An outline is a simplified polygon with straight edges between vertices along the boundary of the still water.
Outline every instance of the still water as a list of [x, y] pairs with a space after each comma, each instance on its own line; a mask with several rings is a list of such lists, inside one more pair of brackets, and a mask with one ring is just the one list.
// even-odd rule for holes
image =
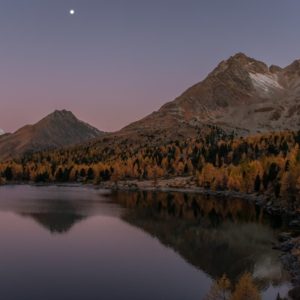
[[249, 203], [236, 199], [214, 199], [192, 194], [166, 193], [119, 192], [110, 194], [103, 191], [90, 188], [70, 186], [65, 187], [1, 186], [0, 194], [0, 299], [11, 300], [116, 300], [120, 299], [131, 300], [201, 300], [206, 295], [213, 279], [226, 273], [233, 282], [245, 271], [251, 272], [260, 288], [265, 300], [274, 300], [279, 291], [284, 296], [289, 288], [288, 277], [283, 270], [278, 257], [280, 253], [272, 249], [272, 244], [284, 225], [281, 219], [271, 220], [261, 211]]

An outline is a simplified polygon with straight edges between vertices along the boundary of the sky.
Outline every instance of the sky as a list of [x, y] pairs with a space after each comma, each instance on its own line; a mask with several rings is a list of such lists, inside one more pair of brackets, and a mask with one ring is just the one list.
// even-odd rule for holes
[[[285, 66], [300, 57], [299, 21], [300, 1], [292, 0], [155, 0], [0, 0], [0, 127], [9, 133], [26, 124], [32, 124], [56, 109], [69, 109], [79, 118], [102, 130], [114, 131], [159, 109], [161, 105], [172, 100], [190, 86], [204, 79], [209, 72], [221, 61], [238, 52], [243, 52], [250, 56], [270, 64]], [[70, 9], [76, 10], [74, 16], [69, 13]]]

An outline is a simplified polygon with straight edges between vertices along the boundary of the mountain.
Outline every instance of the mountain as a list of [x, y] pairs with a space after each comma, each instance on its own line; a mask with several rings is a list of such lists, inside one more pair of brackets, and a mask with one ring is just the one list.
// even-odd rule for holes
[[5, 132], [5, 131], [0, 128], [0, 136], [6, 133]]
[[151, 130], [170, 130], [175, 132], [180, 131], [184, 134], [192, 133], [192, 128], [210, 125], [216, 125], [225, 130], [234, 131], [242, 135], [260, 132], [283, 130], [300, 130], [300, 60], [295, 61], [284, 69], [277, 66], [268, 66], [264, 63], [249, 57], [242, 53], [238, 53], [227, 60], [223, 61], [201, 82], [194, 85], [173, 101], [166, 104], [157, 111], [137, 122], [131, 124], [123, 129], [121, 133], [135, 132]]
[[[130, 124], [119, 131], [104, 135], [94, 128], [78, 120], [72, 113], [65, 111], [56, 111], [35, 125], [24, 127], [12, 135], [0, 136], [0, 159], [38, 150], [65, 146], [82, 143], [84, 147], [92, 146], [96, 151], [109, 147], [113, 148], [117, 145], [127, 144], [133, 147], [147, 144], [158, 145], [176, 140], [180, 140], [209, 133], [212, 128], [217, 128], [217, 133], [234, 133], [240, 136], [273, 131], [300, 130], [300, 60], [296, 60], [284, 69], [276, 65], [269, 66], [265, 63], [249, 57], [242, 53], [238, 53], [223, 61], [202, 81], [192, 86], [174, 100], [165, 104], [157, 111], [136, 122]], [[97, 137], [92, 143], [83, 143], [87, 141]]]
[[93, 149], [99, 153], [108, 147], [114, 149], [125, 144], [135, 150], [140, 146], [163, 145], [177, 140], [181, 141], [198, 136], [207, 136], [213, 132], [221, 138], [225, 135], [232, 134], [239, 136], [245, 136], [253, 134], [290, 130], [296, 131], [300, 129], [300, 60], [295, 61], [285, 68], [273, 65], [269, 66], [263, 62], [253, 59], [242, 53], [237, 53], [226, 60], [222, 61], [204, 80], [192, 86], [171, 102], [166, 103], [161, 108], [142, 119], [130, 124], [119, 131], [107, 134], [87, 144], [82, 145], [83, 148]]
[[0, 137], [0, 160], [4, 160], [27, 153], [73, 145], [85, 142], [94, 138], [101, 136], [104, 133], [90, 125], [79, 120], [75, 117], [73, 113], [65, 110], [60, 111], [56, 110], [51, 114], [47, 116], [34, 125], [28, 125], [23, 127], [14, 133], [12, 134], [6, 134]]

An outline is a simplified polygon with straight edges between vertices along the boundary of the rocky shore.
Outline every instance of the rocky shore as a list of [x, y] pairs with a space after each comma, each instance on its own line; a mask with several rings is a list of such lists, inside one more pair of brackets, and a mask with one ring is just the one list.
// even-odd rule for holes
[[198, 186], [197, 185], [193, 177], [174, 177], [174, 178], [154, 180], [128, 180], [113, 182], [114, 181], [101, 182], [98, 186], [99, 188], [113, 190], [136, 191], [150, 191], [173, 192], [194, 193], [217, 197], [238, 198], [253, 202], [256, 205], [263, 208], [270, 216], [285, 216], [289, 220], [290, 228], [295, 229], [298, 225], [300, 234], [300, 213], [297, 213], [279, 205], [277, 200], [267, 195], [256, 193], [248, 193], [225, 190], [223, 191], [206, 189]]
[[231, 191], [216, 191], [202, 188], [197, 186], [193, 177], [174, 177], [169, 179], [149, 180], [128, 180], [113, 182], [114, 181], [101, 182], [99, 185], [100, 188], [112, 190], [137, 191], [150, 191], [173, 192], [196, 193], [206, 195], [225, 197], [234, 197], [244, 199], [255, 202], [257, 205], [261, 206], [267, 201], [263, 195], [253, 194], [248, 194], [239, 192]]

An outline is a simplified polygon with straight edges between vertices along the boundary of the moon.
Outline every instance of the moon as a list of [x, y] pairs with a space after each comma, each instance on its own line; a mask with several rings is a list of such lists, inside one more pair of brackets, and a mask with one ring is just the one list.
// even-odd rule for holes
[[75, 10], [73, 9], [72, 9], [69, 11], [70, 15], [74, 15], [75, 14]]

